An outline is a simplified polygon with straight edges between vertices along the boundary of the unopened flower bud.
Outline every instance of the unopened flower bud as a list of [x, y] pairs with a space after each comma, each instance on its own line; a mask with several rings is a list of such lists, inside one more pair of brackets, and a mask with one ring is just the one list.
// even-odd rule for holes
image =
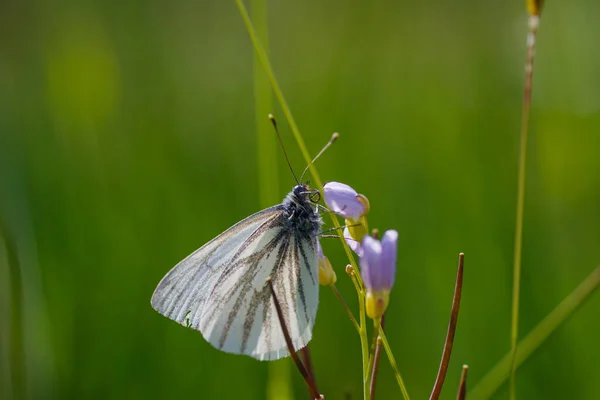
[[321, 285], [328, 286], [336, 283], [337, 278], [335, 272], [332, 267], [330, 262], [326, 256], [324, 256], [320, 243], [317, 241], [318, 268], [318, 274], [319, 282]]

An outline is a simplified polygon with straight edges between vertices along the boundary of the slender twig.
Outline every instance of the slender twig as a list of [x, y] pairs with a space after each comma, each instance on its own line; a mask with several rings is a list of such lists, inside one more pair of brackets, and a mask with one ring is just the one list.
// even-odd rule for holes
[[373, 400], [375, 392], [376, 384], [376, 380], [378, 372], [378, 366], [381, 353], [382, 341], [381, 337], [379, 334], [380, 331], [384, 330], [385, 322], [385, 315], [383, 315], [380, 322], [376, 326], [373, 333], [374, 337], [376, 338], [372, 364], [372, 371], [370, 381], [370, 394], [371, 400]]
[[319, 392], [313, 379], [304, 366], [296, 353], [288, 330], [286, 326], [281, 307], [276, 295], [271, 278], [267, 278], [267, 282], [270, 288], [279, 321], [290, 355], [304, 379], [309, 389], [311, 396], [315, 399], [321, 399], [322, 397]]
[[461, 297], [462, 293], [464, 262], [464, 253], [459, 253], [458, 268], [453, 299], [449, 324], [441, 360], [436, 380], [430, 396], [430, 400], [436, 400], [440, 397], [447, 371], [449, 366], [449, 362], [452, 350], [458, 317]]
[[336, 286], [333, 284], [330, 286], [335, 295], [338, 299], [347, 313], [351, 321], [358, 332], [360, 332], [360, 328], [352, 312], [339, 291]]
[[457, 396], [457, 400], [465, 400], [467, 391], [467, 381], [468, 369], [468, 365], [463, 365], [462, 370]]
[[[547, 316], [522, 340], [519, 342], [515, 364], [515, 368], [521, 365], [565, 320], [573, 314], [575, 310], [585, 302], [594, 291], [600, 287], [600, 266], [599, 266], [572, 292]], [[511, 353], [507, 353], [478, 384], [470, 393], [469, 397], [473, 399], [488, 399], [493, 395], [507, 378], [511, 367]]]
[[306, 346], [302, 348], [300, 352], [304, 366], [306, 367], [308, 373], [311, 377], [316, 386], [316, 378], [313, 367], [311, 359], [309, 345], [306, 345]]
[[405, 385], [402, 377], [399, 371], [397, 364], [390, 347], [385, 334], [382, 329], [379, 333], [385, 350], [389, 360], [399, 386], [405, 400], [409, 400], [409, 396]]
[[[518, 336], [521, 270], [523, 239], [523, 223], [526, 175], [527, 141], [528, 143], [533, 70], [536, 34], [539, 24], [539, 7], [535, 7], [535, 14], [531, 12], [533, 8], [529, 8], [530, 12], [529, 21], [529, 31], [527, 37], [527, 52], [525, 68], [525, 77], [520, 138], [520, 150], [518, 168], [518, 177], [517, 198], [515, 231], [513, 277], [512, 309], [511, 326], [511, 356], [510, 379], [510, 398], [515, 399], [515, 365]], [[539, 5], [540, 1], [530, 1], [529, 6], [536, 3]]]

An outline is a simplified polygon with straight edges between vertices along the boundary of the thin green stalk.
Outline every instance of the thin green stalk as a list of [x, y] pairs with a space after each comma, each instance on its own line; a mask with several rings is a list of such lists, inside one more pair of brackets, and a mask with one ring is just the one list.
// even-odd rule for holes
[[[322, 192], [323, 188], [322, 182], [315, 166], [310, 163], [312, 160], [285, 98], [275, 77], [266, 52], [259, 39], [242, 0], [235, 0], [245, 24], [253, 45], [260, 61], [268, 77], [276, 97], [290, 126], [290, 128], [297, 142], [304, 159], [307, 164], [318, 189]], [[340, 237], [343, 246], [347, 256], [359, 282], [362, 288], [363, 285], [359, 270], [353, 255], [349, 247], [342, 237]], [[336, 228], [340, 228], [340, 224], [332, 214], [332, 223]]]
[[363, 370], [363, 391], [365, 400], [370, 400], [369, 375], [369, 370], [368, 366], [369, 360], [369, 352], [368, 339], [366, 325], [365, 298], [364, 291], [359, 291], [358, 294], [359, 305], [360, 327], [359, 333], [361, 345], [362, 362]]
[[354, 316], [352, 312], [343, 298], [341, 294], [335, 285], [330, 285], [330, 286], [335, 295], [338, 299], [347, 313], [351, 321], [359, 334], [360, 334], [360, 327]]
[[[309, 166], [314, 181], [321, 192], [323, 191], [323, 185], [316, 168], [311, 162], [311, 158], [290, 109], [272, 70], [267, 54], [258, 37], [242, 0], [235, 0], [245, 24], [258, 57], [268, 77], [275, 95], [279, 102], [297, 142], [305, 161]], [[340, 240], [348, 258], [352, 269], [354, 273], [353, 275], [359, 297], [360, 307], [359, 317], [360, 323], [359, 333], [361, 344], [361, 349], [363, 360], [363, 382], [364, 398], [368, 400], [369, 394], [367, 365], [368, 367], [368, 353], [369, 347], [367, 333], [366, 331], [364, 297], [365, 297], [363, 281], [356, 261], [349, 247], [341, 235]], [[340, 225], [335, 216], [331, 215], [333, 225], [339, 229]]]
[[380, 322], [376, 321], [374, 321], [374, 328], [372, 333], [371, 346], [369, 356], [369, 360], [367, 369], [369, 376], [372, 376], [373, 366], [374, 365], [375, 353], [376, 346], [377, 344], [378, 332], [380, 328]]
[[359, 331], [358, 329], [361, 345], [361, 350], [363, 373], [363, 392], [365, 400], [369, 400], [370, 394], [368, 376], [369, 378], [369, 356], [368, 339], [366, 327], [365, 296], [364, 290], [360, 288], [356, 275], [350, 265], [347, 265], [346, 271], [350, 277], [355, 287], [357, 293], [359, 305]]
[[[587, 300], [592, 293], [600, 287], [600, 265], [570, 294], [546, 317], [518, 344], [516, 354], [515, 367], [519, 366], [580, 306]], [[469, 400], [482, 400], [489, 399], [500, 387], [507, 377], [511, 367], [512, 359], [512, 353], [507, 353], [476, 386], [473, 390], [469, 392]]]
[[[267, 116], [272, 110], [272, 94], [269, 80], [263, 69], [259, 57], [255, 54], [253, 58], [253, 74], [257, 144], [258, 182], [261, 209], [275, 204], [280, 197], [278, 182], [277, 154], [276, 142], [273, 135], [273, 129]], [[257, 33], [267, 52], [268, 46], [267, 8], [265, 0], [251, 0], [251, 6], [252, 18], [255, 22]]]
[[387, 340], [387, 338], [382, 328], [379, 332], [379, 337], [380, 335], [385, 350], [393, 370], [397, 381], [401, 391], [405, 400], [409, 400], [410, 399], [405, 385], [397, 365], [391, 349]]
[[[253, 63], [253, 79], [257, 142], [258, 181], [259, 193], [259, 204], [261, 208], [266, 208], [276, 203], [279, 197], [278, 180], [278, 169], [276, 163], [276, 144], [270, 122], [266, 116], [272, 109], [272, 94], [269, 81], [256, 54]], [[291, 382], [291, 370], [289, 362], [269, 363], [268, 368], [267, 399], [292, 399]], [[252, 0], [251, 5], [252, 18], [255, 22], [257, 31], [266, 48], [268, 44], [267, 8], [265, 0]]]
[[513, 276], [512, 313], [511, 324], [511, 358], [510, 379], [510, 396], [511, 400], [515, 400], [515, 363], [517, 349], [520, 293], [521, 268], [523, 240], [523, 221], [525, 193], [527, 145], [529, 133], [529, 127], [531, 100], [533, 65], [535, 49], [535, 39], [537, 30], [539, 23], [539, 15], [530, 15], [529, 22], [529, 30], [527, 44], [526, 74], [525, 79], [520, 141], [520, 150], [518, 170], [518, 177], [517, 198], [515, 232]]

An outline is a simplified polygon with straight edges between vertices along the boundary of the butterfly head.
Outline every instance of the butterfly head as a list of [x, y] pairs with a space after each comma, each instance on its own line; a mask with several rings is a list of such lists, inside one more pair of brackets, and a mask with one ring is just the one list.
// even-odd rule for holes
[[315, 204], [319, 202], [321, 198], [320, 191], [317, 189], [313, 189], [309, 186], [307, 181], [307, 184], [299, 184], [294, 187], [292, 191], [293, 195], [298, 202], [304, 202], [309, 201]]

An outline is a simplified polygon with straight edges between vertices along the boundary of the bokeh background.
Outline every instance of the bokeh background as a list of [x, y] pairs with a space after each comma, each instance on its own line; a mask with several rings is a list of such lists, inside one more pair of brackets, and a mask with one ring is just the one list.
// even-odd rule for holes
[[[289, 360], [265, 363], [216, 351], [196, 333], [161, 316], [150, 307], [150, 296], [162, 276], [183, 257], [266, 202], [277, 203], [295, 183], [280, 151], [274, 152], [276, 170], [259, 175], [257, 120], [253, 82], [253, 49], [234, 1], [9, 1], [0, 2], [0, 212], [3, 240], [0, 246], [0, 398], [5, 399], [53, 399], [306, 398], [305, 386]], [[387, 320], [387, 332], [412, 399], [426, 398], [434, 382], [448, 320], [458, 252], [466, 253], [465, 287], [459, 324], [444, 398], [454, 398], [462, 364], [470, 364], [470, 385], [474, 385], [509, 350], [510, 306], [518, 145], [527, 18], [523, 1], [268, 1], [271, 62], [312, 155], [338, 130], [342, 139], [316, 163], [323, 179], [349, 183], [371, 200], [370, 226], [400, 231], [398, 272]], [[577, 2], [548, 2], [542, 19], [536, 56], [524, 231], [521, 331], [523, 337], [600, 263], [600, 54], [598, 46], [600, 2], [589, 0]], [[594, 296], [548, 339], [518, 371], [517, 391], [521, 399], [600, 399], [599, 295]], [[359, 339], [331, 292], [323, 289], [311, 348], [319, 386], [328, 399], [361, 399]], [[339, 287], [354, 310], [357, 306], [352, 286], [343, 271], [346, 261], [339, 241], [329, 240], [323, 246], [338, 273]], [[299, 172], [305, 164], [278, 105], [273, 105], [293, 167]], [[378, 398], [401, 397], [386, 358], [381, 359]], [[508, 398], [505, 385], [494, 398]]]

